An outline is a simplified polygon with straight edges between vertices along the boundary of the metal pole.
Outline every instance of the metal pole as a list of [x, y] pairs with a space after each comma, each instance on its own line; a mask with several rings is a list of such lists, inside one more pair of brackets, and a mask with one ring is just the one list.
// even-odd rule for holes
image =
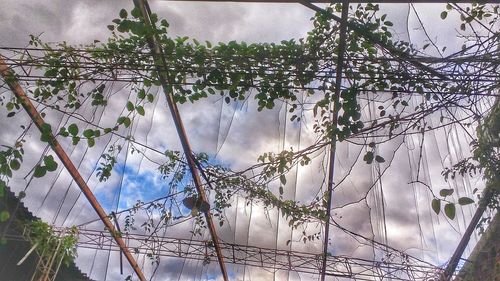
[[[128, 261], [141, 281], [147, 281], [138, 264], [130, 252], [123, 240], [119, 235], [114, 226], [83, 178], [69, 157], [52, 133], [50, 133], [50, 139], [49, 143], [51, 147], [79, 187], [101, 220], [125, 255]], [[30, 117], [41, 132], [46, 123], [31, 102], [18, 82], [14, 78], [14, 73], [6, 64], [2, 56], [0, 54], [0, 72], [7, 84]]]
[[477, 209], [459, 243], [448, 264], [441, 278], [441, 281], [448, 281], [452, 278], [459, 261], [464, 251], [467, 246], [471, 236], [483, 214], [486, 209], [488, 204], [492, 198], [493, 194], [492, 190], [487, 188], [483, 198], [482, 198]]
[[[118, 220], [115, 212], [111, 212], [113, 213], [111, 214], [114, 220], [116, 228], [117, 228], [118, 233], [122, 233], [120, 228]], [[120, 260], [119, 258], [120, 264], [120, 274], [123, 275], [123, 253], [124, 252], [120, 251]]]
[[[157, 37], [153, 35], [148, 37], [148, 43], [152, 53], [153, 58], [156, 62], [156, 70], [158, 74], [158, 78], [162, 86], [177, 132], [179, 136], [184, 153], [196, 188], [199, 196], [202, 202], [208, 202], [206, 194], [202, 184], [191, 147], [176, 103], [173, 97], [173, 91], [172, 87], [168, 85], [170, 81], [168, 74], [163, 70], [167, 69], [167, 62], [159, 45]], [[229, 280], [222, 253], [211, 212], [208, 208], [204, 213], [216, 252], [218, 261], [223, 277], [225, 281]], [[134, 0], [135, 7], [140, 11], [146, 25], [154, 30], [155, 27], [150, 18], [151, 12], [147, 0]]]
[[[343, 65], [343, 59], [346, 46], [347, 28], [347, 24], [349, 4], [348, 1], [343, 1], [342, 6], [340, 29], [340, 34], [338, 50], [335, 85], [335, 93], [333, 99], [333, 109], [331, 121], [332, 131], [333, 135], [335, 132], [337, 127], [337, 123], [339, 108], [339, 102], [341, 90]], [[334, 175], [335, 159], [337, 136], [332, 135], [329, 159], [329, 169], [327, 186], [328, 188], [326, 195], [327, 203], [325, 229], [325, 233], [323, 249], [323, 253], [321, 277], [321, 281], [324, 281], [326, 276], [327, 258], [329, 239], [330, 220], [332, 200], [332, 196], [334, 184]]]

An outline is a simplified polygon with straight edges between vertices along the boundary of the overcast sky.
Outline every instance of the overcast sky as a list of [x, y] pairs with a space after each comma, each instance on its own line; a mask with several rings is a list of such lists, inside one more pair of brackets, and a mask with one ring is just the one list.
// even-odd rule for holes
[[[409, 253], [437, 265], [447, 262], [473, 209], [465, 207], [453, 222], [431, 212], [429, 195], [424, 188], [407, 184], [414, 178], [419, 152], [415, 149], [421, 140], [416, 136], [390, 142], [380, 151], [389, 161], [377, 167], [369, 167], [357, 158], [365, 149], [343, 143], [338, 146], [335, 174], [337, 182], [349, 173], [349, 178], [336, 188], [334, 197], [335, 219], [346, 228]], [[237, 170], [255, 163], [259, 155], [268, 151], [278, 152], [284, 147], [302, 148], [314, 141], [311, 124], [290, 124], [284, 106], [256, 114], [256, 105], [252, 101], [235, 105], [225, 105], [219, 99], [211, 98], [202, 102], [182, 105], [181, 112], [193, 149], [198, 152], [205, 152]], [[171, 34], [215, 42], [222, 41], [273, 42], [304, 37], [311, 28], [312, 11], [298, 4], [236, 4], [151, 1], [152, 10], [169, 21]], [[96, 39], [104, 41], [110, 34], [106, 27], [122, 8], [132, 9], [132, 1], [60, 1], [4, 0], [0, 12], [0, 46], [21, 47], [28, 45], [29, 34], [40, 35], [43, 40], [51, 42], [67, 41], [72, 44], [86, 44]], [[148, 200], [164, 195], [169, 186], [160, 178], [153, 165], [137, 154], [121, 153], [115, 175], [105, 183], [99, 183], [93, 172], [103, 150], [114, 138], [98, 140], [96, 147], [87, 151], [83, 145], [75, 147], [63, 142], [80, 170], [109, 212], [116, 207], [119, 189], [121, 185], [119, 209], [130, 207], [137, 199]], [[321, 253], [321, 241], [299, 243], [302, 229], [293, 232], [275, 210], [265, 212], [261, 205], [247, 206], [244, 200], [235, 198], [232, 206], [227, 212], [228, 222], [217, 230], [224, 241], [263, 247], [298, 250]], [[68, 226], [97, 218], [65, 171], [60, 170], [28, 184], [26, 204], [34, 214], [51, 223]], [[450, 186], [465, 194], [476, 183], [464, 178], [450, 184], [444, 182], [440, 174], [444, 165], [459, 152], [467, 154], [468, 144], [461, 131], [431, 135], [425, 139], [424, 156], [428, 165], [422, 168], [422, 179], [437, 189]], [[165, 101], [159, 94], [157, 99], [144, 118], [131, 129], [136, 139], [160, 150], [181, 149]], [[204, 266], [198, 261], [163, 258], [155, 280], [221, 280], [216, 263]], [[308, 200], [315, 195], [325, 176], [325, 155], [320, 153], [310, 166], [294, 171], [296, 179], [286, 185], [284, 199]], [[117, 255], [101, 251], [80, 250], [77, 266], [97, 280], [124, 280], [124, 276], [119, 275]], [[394, 31], [400, 39], [409, 40], [421, 46], [424, 38], [413, 11], [406, 4], [382, 6], [396, 26]], [[428, 31], [438, 46], [448, 45], [457, 48], [454, 27], [439, 20], [442, 5], [415, 5]], [[314, 280], [318, 277], [239, 266], [228, 266], [234, 280]], [[24, 178], [45, 149], [36, 130], [29, 130], [25, 165], [15, 176], [11, 186], [17, 191], [23, 190], [28, 182]], [[330, 253], [373, 259], [373, 248], [361, 246], [338, 229], [332, 229]], [[121, 97], [103, 111], [94, 112], [89, 106], [78, 112], [100, 124], [106, 124], [115, 119], [126, 103], [126, 89]], [[0, 108], [1, 144], [10, 144], [18, 136], [19, 126], [28, 120], [24, 114], [16, 114], [16, 122], [6, 119], [6, 110]], [[165, 235], [185, 238], [191, 238], [192, 220], [169, 229]], [[378, 168], [385, 169], [388, 162], [392, 164], [378, 185], [367, 196], [368, 200], [355, 204], [349, 204], [363, 198], [371, 185]], [[382, 187], [384, 194], [387, 241], [381, 236], [380, 191]], [[69, 122], [68, 118], [49, 111], [47, 118], [54, 124]], [[322, 231], [321, 225], [310, 225], [305, 231], [309, 234]], [[145, 260], [146, 273], [151, 275], [151, 268]], [[456, 141], [451, 151], [447, 140]], [[95, 230], [103, 227], [99, 224], [93, 224]], [[204, 233], [203, 239], [209, 239], [208, 233]], [[448, 153], [448, 160], [440, 159]]]

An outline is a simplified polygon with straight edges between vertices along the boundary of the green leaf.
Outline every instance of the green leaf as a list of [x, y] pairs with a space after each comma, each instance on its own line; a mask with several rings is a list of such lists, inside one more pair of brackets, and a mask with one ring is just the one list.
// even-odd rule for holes
[[132, 102], [128, 101], [126, 106], [127, 110], [132, 111], [134, 110], [134, 106]]
[[48, 70], [44, 73], [45, 78], [46, 77], [53, 77], [57, 76], [58, 71], [57, 70], [57, 69], [52, 68]]
[[441, 189], [440, 192], [440, 196], [445, 197], [453, 194], [454, 190], [452, 189]]
[[287, 179], [286, 181], [286, 176], [284, 175], [280, 175], [280, 180], [281, 184], [286, 185]]
[[152, 94], [148, 94], [147, 97], [148, 102], [152, 103], [154, 100], [154, 95]]
[[375, 157], [375, 161], [379, 163], [381, 163], [385, 162], [385, 159], [382, 157], [378, 155]]
[[68, 127], [68, 131], [72, 136], [76, 136], [77, 135], [79, 131], [78, 126], [74, 123], [72, 124]]
[[79, 143], [80, 139], [81, 138], [77, 136], [73, 136], [75, 137], [72, 137], [72, 143], [73, 145], [77, 145]]
[[10, 161], [10, 166], [12, 170], [18, 170], [20, 167], [20, 162], [18, 160], [14, 159]]
[[443, 11], [443, 13], [442, 11], [440, 15], [441, 19], [445, 20], [443, 19], [446, 19], [448, 13], [446, 12], [448, 11]]
[[134, 7], [131, 11], [131, 15], [136, 18], [139, 18], [141, 14], [140, 15], [140, 10], [138, 8]]
[[5, 211], [0, 212], [0, 222], [4, 222], [8, 220], [10, 217], [10, 216], [9, 212], [4, 210]]
[[119, 17], [124, 19], [127, 18], [128, 14], [126, 10], [125, 9], [121, 9], [119, 13]]
[[370, 151], [366, 153], [363, 158], [364, 161], [368, 163], [366, 164], [371, 164], [373, 162], [374, 156], [373, 152]]
[[2, 180], [0, 180], [0, 198], [4, 196], [5, 191], [7, 188], [6, 183]]
[[125, 116], [122, 116], [117, 119], [117, 123], [121, 125], [122, 124], [123, 124], [126, 118]]
[[46, 173], [46, 168], [43, 166], [37, 165], [34, 170], [34, 177], [38, 178], [43, 177]]
[[95, 145], [95, 141], [94, 138], [88, 138], [87, 141], [88, 147], [90, 148], [94, 146]]
[[69, 135], [69, 134], [66, 129], [65, 127], [61, 127], [59, 132], [59, 136], [60, 135], [64, 137], [68, 137]]
[[437, 214], [441, 213], [440, 212], [440, 206], [441, 200], [436, 198], [432, 200], [431, 204], [433, 211]]
[[474, 200], [468, 197], [462, 197], [458, 199], [458, 203], [461, 205], [467, 205], [471, 204], [475, 202]]
[[92, 138], [94, 135], [94, 130], [90, 129], [86, 129], [83, 133], [83, 136], [87, 138]]
[[130, 118], [126, 117], [125, 118], [123, 122], [123, 124], [126, 125], [124, 126], [128, 128], [130, 126], [131, 122]]
[[45, 156], [43, 160], [44, 162], [46, 171], [50, 171], [51, 172], [56, 170], [58, 166], [57, 161], [56, 163], [52, 155], [47, 155], [49, 156]]
[[49, 133], [43, 133], [43, 131], [40, 137], [40, 140], [43, 142], [50, 142], [51, 140], [51, 134]]
[[145, 111], [143, 107], [144, 106], [137, 106], [136, 109], [138, 113], [142, 116], [146, 115], [145, 114]]
[[0, 165], [0, 176], [3, 175], [7, 176], [8, 178], [12, 177], [12, 172], [10, 166], [6, 165]]
[[140, 99], [144, 99], [146, 96], [146, 94], [144, 89], [140, 89], [137, 94], [137, 97]]
[[41, 128], [42, 134], [50, 134], [52, 132], [51, 125], [47, 123], [45, 123], [41, 125]]
[[446, 216], [452, 220], [455, 218], [455, 205], [453, 203], [449, 203], [444, 206], [444, 211], [446, 215]]

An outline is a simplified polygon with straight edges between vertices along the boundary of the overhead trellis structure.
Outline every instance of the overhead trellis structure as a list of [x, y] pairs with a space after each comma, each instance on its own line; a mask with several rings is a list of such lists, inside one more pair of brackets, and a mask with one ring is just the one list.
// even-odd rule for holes
[[[437, 280], [441, 274], [442, 269], [414, 258], [394, 249], [387, 249], [387, 257], [373, 265], [375, 261], [341, 256], [328, 256], [326, 266], [326, 276], [359, 280], [387, 279], [400, 280]], [[322, 254], [264, 248], [245, 245], [240, 245], [221, 242], [221, 251], [226, 262], [232, 264], [266, 268], [272, 270], [281, 270], [297, 272], [315, 275], [323, 271]], [[151, 237], [147, 235], [131, 234], [123, 237], [128, 245], [136, 251], [145, 255], [153, 253], [162, 257], [182, 258], [202, 261], [206, 262], [217, 261], [217, 254], [211, 242], [198, 240], [164, 237]], [[120, 251], [110, 234], [102, 231], [79, 229], [78, 247], [88, 249]], [[14, 240], [21, 238], [9, 234], [6, 239]]]
[[[360, 280], [387, 279], [398, 280], [450, 279], [462, 253], [456, 254], [445, 276], [439, 268], [374, 240], [370, 241], [374, 254], [383, 252], [381, 260], [330, 255], [330, 225], [338, 226], [332, 213], [337, 207], [332, 205], [332, 194], [348, 177], [350, 172], [340, 179], [335, 178], [336, 148], [342, 142], [363, 146], [356, 158], [376, 167], [371, 172], [377, 174], [365, 195], [380, 187], [383, 222], [387, 239], [382, 178], [388, 167], [381, 168], [387, 157], [379, 149], [383, 144], [392, 141], [421, 136], [421, 151], [425, 134], [444, 128], [459, 126], [470, 136], [469, 127], [490, 112], [498, 98], [499, 65], [498, 32], [485, 26], [488, 36], [451, 55], [438, 58], [424, 56], [407, 43], [393, 38], [388, 28], [394, 24], [384, 17], [372, 21], [378, 8], [371, 4], [361, 6], [348, 17], [349, 1], [340, 1], [337, 6], [321, 8], [308, 1], [276, 1], [280, 3], [299, 3], [316, 11], [315, 28], [305, 39], [284, 41], [280, 44], [251, 44], [231, 42], [214, 46], [185, 38], [171, 38], [168, 34], [168, 22], [158, 20], [145, 1], [134, 1], [136, 7], [129, 15], [124, 9], [108, 28], [114, 33], [109, 42], [76, 47], [65, 44], [47, 44], [34, 37], [29, 48], [1, 47], [3, 80], [18, 96], [18, 100], [32, 116], [43, 136], [48, 132], [31, 102], [83, 123], [88, 128], [81, 133], [75, 123], [50, 129], [48, 141], [94, 206], [109, 233], [81, 228], [79, 247], [123, 252], [140, 280], [147, 279], [132, 254], [165, 256], [205, 261], [217, 259], [222, 278], [230, 280], [226, 264], [230, 263], [321, 275], [322, 281], [329, 276]], [[300, 123], [312, 118], [312, 130], [315, 140], [297, 150], [283, 148], [279, 153], [267, 152], [259, 157], [259, 163], [238, 171], [219, 164], [204, 153], [193, 153], [177, 104], [198, 101], [218, 93], [226, 104], [242, 102], [255, 98], [258, 111], [272, 110], [278, 103], [284, 104], [288, 112], [284, 119]], [[132, 148], [157, 166], [163, 177], [188, 188], [149, 203], [133, 205], [126, 219], [114, 217], [115, 224], [122, 224], [123, 234], [118, 233], [110, 218], [104, 212], [75, 166], [57, 142], [57, 138], [68, 138], [75, 145], [85, 140], [90, 148], [106, 135], [142, 149]], [[224, 222], [224, 213], [234, 195], [278, 209], [292, 229], [311, 224], [324, 224], [323, 251], [318, 254], [226, 243], [220, 239], [215, 221]], [[134, 138], [132, 129], [135, 123], [157, 99], [155, 89], [163, 91], [182, 145], [182, 153], [172, 150], [162, 151]], [[283, 199], [283, 189], [295, 167], [306, 166], [325, 150], [329, 156], [327, 168], [328, 180], [318, 188], [318, 195], [306, 202]], [[79, 115], [78, 110], [86, 104], [96, 107], [106, 107], [114, 94], [109, 89], [112, 82], [128, 86], [132, 95], [114, 124], [105, 126]], [[183, 206], [174, 196], [181, 196], [198, 224], [208, 227], [210, 239], [206, 241], [168, 237], [159, 234], [177, 220], [189, 219], [172, 211], [173, 205]], [[98, 170], [99, 181], [108, 180], [116, 162], [115, 155], [122, 150], [122, 146], [110, 146], [105, 165]], [[434, 202], [445, 203], [446, 216], [455, 218], [455, 203], [446, 198], [447, 193], [440, 198], [426, 185], [433, 197], [432, 208], [439, 213], [440, 205], [436, 209]], [[145, 234], [132, 231], [128, 220], [140, 210], [147, 214]], [[165, 157], [167, 162], [159, 163], [145, 152]], [[23, 97], [18, 83], [26, 86], [29, 94]], [[477, 20], [472, 16], [463, 20], [469, 25]], [[387, 1], [391, 3], [418, 3], [422, 1]], [[317, 238], [304, 232], [304, 241]], [[423, 160], [420, 152], [417, 171]], [[157, 209], [158, 214], [152, 215], [150, 208]], [[414, 183], [421, 183], [418, 172]], [[345, 228], [339, 228], [346, 233], [354, 234]]]

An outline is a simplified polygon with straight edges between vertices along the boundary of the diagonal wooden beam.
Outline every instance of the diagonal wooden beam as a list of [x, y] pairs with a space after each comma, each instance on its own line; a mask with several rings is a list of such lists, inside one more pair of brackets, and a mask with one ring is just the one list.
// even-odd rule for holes
[[[155, 35], [149, 35], [147, 39], [153, 59], [155, 60], [157, 75], [162, 87], [178, 134], [180, 139], [181, 143], [198, 195], [202, 202], [209, 202], [202, 184], [199, 172], [196, 166], [196, 161], [187, 136], [180, 114], [179, 110], [173, 96], [173, 87], [169, 85], [170, 79], [168, 72], [164, 71], [168, 65], [158, 39]], [[225, 281], [229, 280], [222, 253], [221, 248], [212, 215], [209, 208], [203, 212], [211, 235], [221, 272]], [[141, 12], [142, 18], [147, 26], [154, 30], [157, 29], [150, 19], [151, 11], [147, 0], [133, 0], [135, 7]]]
[[[50, 139], [49, 144], [59, 159], [64, 165], [87, 199], [124, 254], [133, 269], [141, 281], [147, 281], [142, 271], [123, 240], [97, 199], [65, 151], [52, 133], [50, 133]], [[24, 90], [16, 80], [13, 72], [7, 65], [2, 55], [0, 55], [0, 73], [9, 87], [37, 127], [41, 133], [47, 124], [27, 96]]]

